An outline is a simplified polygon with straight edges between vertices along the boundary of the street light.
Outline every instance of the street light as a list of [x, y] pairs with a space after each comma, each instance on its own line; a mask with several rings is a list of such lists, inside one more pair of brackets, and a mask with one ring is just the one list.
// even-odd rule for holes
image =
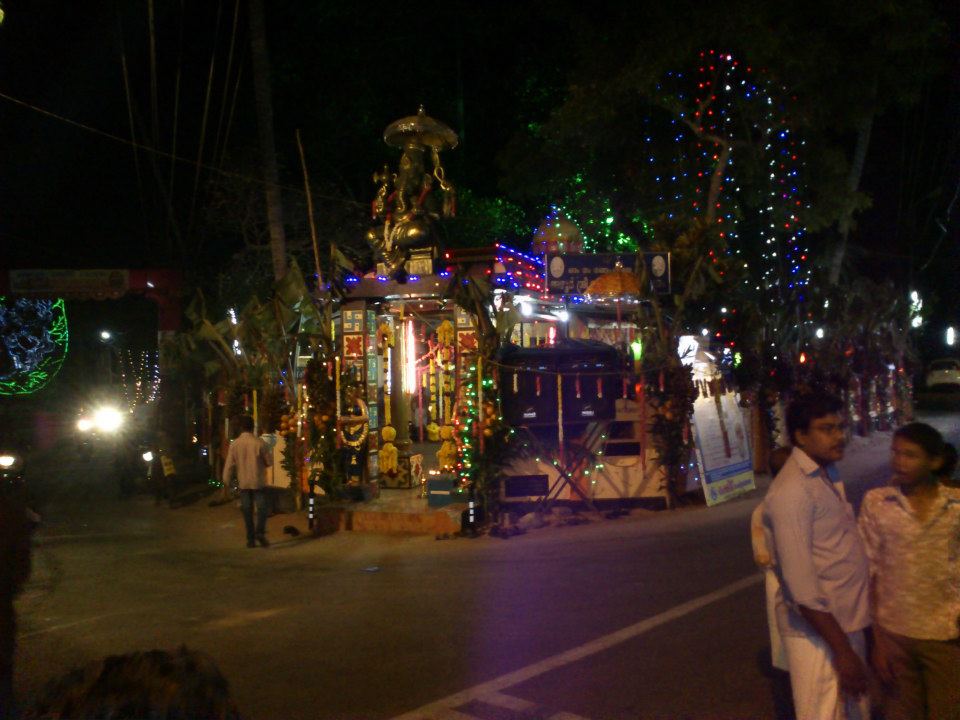
[[116, 335], [111, 331], [107, 329], [101, 329], [98, 334], [99, 340], [102, 347], [102, 360], [98, 361], [103, 364], [106, 378], [109, 385], [113, 385], [113, 357], [117, 350], [118, 340]]

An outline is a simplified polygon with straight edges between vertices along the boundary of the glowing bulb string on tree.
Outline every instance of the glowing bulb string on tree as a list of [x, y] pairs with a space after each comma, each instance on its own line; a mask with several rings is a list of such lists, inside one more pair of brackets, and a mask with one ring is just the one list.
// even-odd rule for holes
[[[711, 139], [720, 139], [729, 150], [732, 144], [756, 144], [761, 138], [757, 156], [766, 164], [766, 188], [753, 188], [765, 193], [765, 200], [755, 209], [761, 218], [759, 276], [744, 278], [757, 284], [763, 303], [779, 306], [786, 302], [803, 302], [805, 290], [810, 281], [809, 251], [804, 245], [805, 231], [798, 219], [798, 212], [804, 208], [800, 179], [800, 149], [805, 144], [788, 125], [786, 105], [790, 99], [784, 88], [727, 53], [713, 50], [701, 52], [695, 73], [669, 72], [658, 87], [672, 105], [689, 96], [695, 100], [693, 110], [669, 121], [676, 153], [668, 158], [653, 151], [653, 136], [658, 132], [651, 128], [651, 117], [645, 118], [645, 140], [650, 146], [649, 162], [654, 164], [655, 181], [661, 190], [660, 203], [685, 201], [696, 216], [716, 215], [718, 237], [728, 245], [728, 255], [738, 256], [748, 249], [739, 236], [738, 219], [746, 205], [737, 180], [735, 152], [729, 154], [727, 166], [716, 176], [717, 164], [723, 157]], [[716, 202], [708, 206], [704, 201], [711, 189], [708, 180], [719, 180]], [[716, 254], [709, 258], [714, 266], [720, 260]], [[754, 261], [743, 264], [753, 273]], [[746, 125], [746, 136], [738, 135]]]

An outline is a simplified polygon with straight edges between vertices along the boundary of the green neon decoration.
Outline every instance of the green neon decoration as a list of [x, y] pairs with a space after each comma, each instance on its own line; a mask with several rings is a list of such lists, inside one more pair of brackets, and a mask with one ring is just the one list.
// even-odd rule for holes
[[64, 300], [14, 298], [0, 297], [0, 396], [29, 395], [42, 389], [59, 371], [67, 355], [69, 342], [68, 324]]

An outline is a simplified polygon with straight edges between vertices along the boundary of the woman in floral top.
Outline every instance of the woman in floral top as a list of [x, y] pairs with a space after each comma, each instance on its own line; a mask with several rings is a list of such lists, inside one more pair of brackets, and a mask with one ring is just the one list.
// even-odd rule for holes
[[871, 567], [875, 641], [872, 662], [883, 685], [885, 720], [960, 720], [960, 532], [960, 490], [939, 484], [937, 476], [950, 475], [953, 468], [944, 467], [946, 457], [956, 462], [956, 456], [937, 430], [923, 423], [911, 423], [895, 431], [892, 446], [892, 486], [870, 490], [863, 499], [859, 523]]

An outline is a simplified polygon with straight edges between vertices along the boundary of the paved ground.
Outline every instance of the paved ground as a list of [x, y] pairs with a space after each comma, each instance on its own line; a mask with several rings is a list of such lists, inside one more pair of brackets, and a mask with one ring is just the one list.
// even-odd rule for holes
[[[291, 538], [280, 533], [283, 524], [306, 525], [302, 516], [276, 516], [270, 522], [271, 548], [246, 550], [238, 511], [230, 506], [211, 508], [202, 503], [171, 510], [142, 497], [123, 502], [115, 500], [102, 463], [87, 467], [66, 459], [49, 458], [50, 499], [36, 553], [37, 573], [19, 604], [22, 617], [18, 690], [29, 698], [50, 678], [107, 654], [184, 645], [208, 652], [223, 669], [245, 718], [478, 718], [482, 720], [716, 717], [775, 717], [775, 704], [765, 662], [766, 635], [762, 590], [749, 553], [748, 516], [763, 492], [714, 508], [696, 507], [661, 513], [637, 512], [617, 520], [535, 531], [506, 541], [493, 538], [436, 541], [430, 538], [340, 534], [321, 539]], [[889, 436], [856, 439], [843, 468], [853, 497], [884, 480]], [[960, 430], [957, 415], [943, 414], [931, 418], [957, 440]]]

